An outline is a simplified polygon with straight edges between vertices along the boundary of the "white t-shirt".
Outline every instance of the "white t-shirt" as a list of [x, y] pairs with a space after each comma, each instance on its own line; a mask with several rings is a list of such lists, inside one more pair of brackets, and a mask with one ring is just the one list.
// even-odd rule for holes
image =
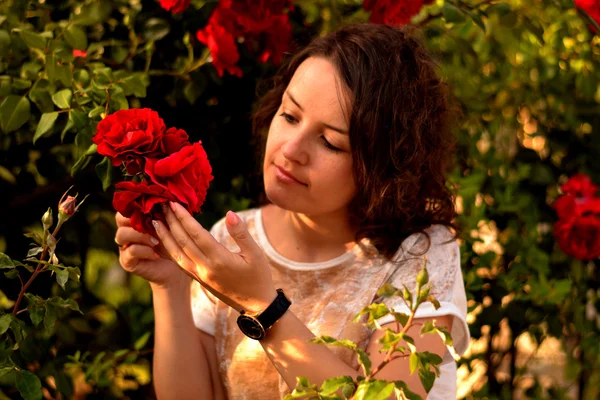
[[[325, 335], [352, 340], [365, 350], [374, 330], [352, 322], [353, 317], [365, 306], [373, 302], [382, 302], [400, 312], [409, 313], [400, 297], [380, 299], [375, 293], [386, 281], [399, 289], [406, 285], [412, 292], [416, 286], [415, 278], [423, 264], [423, 257], [427, 256], [431, 294], [437, 298], [441, 306], [437, 311], [430, 303], [421, 304], [415, 318], [428, 318], [448, 315], [454, 317], [451, 332], [457, 354], [463, 354], [469, 343], [469, 331], [466, 322], [467, 305], [460, 263], [459, 245], [452, 238], [450, 231], [442, 225], [434, 225], [427, 230], [431, 239], [431, 245], [425, 254], [420, 255], [427, 247], [427, 238], [421, 234], [414, 234], [405, 239], [390, 263], [384, 259], [368, 239], [364, 239], [350, 250], [336, 258], [324, 262], [312, 263], [295, 262], [279, 254], [270, 243], [263, 228], [261, 208], [256, 208], [237, 213], [245, 222], [251, 235], [263, 250], [270, 265], [275, 286], [283, 289], [292, 303], [290, 309], [316, 336]], [[192, 311], [196, 327], [215, 337], [216, 350], [221, 378], [231, 400], [272, 400], [280, 398], [291, 392], [258, 343], [242, 334], [236, 324], [238, 313], [217, 299], [194, 280], [192, 284]], [[440, 368], [440, 374], [427, 398], [431, 400], [456, 399], [456, 364], [448, 351]], [[212, 227], [211, 234], [230, 251], [238, 252], [239, 248], [227, 231], [223, 218]], [[355, 353], [351, 350], [339, 347], [329, 347], [338, 357], [356, 370], [360, 369]], [[381, 325], [393, 321], [393, 317], [389, 315], [377, 320]]]

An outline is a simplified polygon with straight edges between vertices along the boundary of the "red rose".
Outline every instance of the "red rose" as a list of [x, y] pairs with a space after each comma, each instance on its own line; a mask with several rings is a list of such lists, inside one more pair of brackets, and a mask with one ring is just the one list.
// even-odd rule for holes
[[119, 166], [124, 162], [137, 164], [141, 162], [139, 157], [158, 156], [161, 152], [160, 146], [165, 130], [165, 124], [155, 111], [148, 109], [131, 109], [129, 110], [121, 110], [106, 117], [98, 124], [96, 133], [91, 140], [98, 145], [97, 150], [99, 154], [108, 157], [114, 166]]
[[211, 173], [212, 169], [208, 161], [206, 153], [201, 145], [201, 141], [184, 147], [179, 151], [161, 159], [148, 158], [146, 161], [145, 172], [155, 184], [163, 188], [173, 195], [179, 203], [182, 203], [190, 213], [198, 212], [205, 199], [209, 184], [213, 177]]
[[583, 216], [579, 216], [569, 221], [559, 220], [554, 225], [554, 234], [561, 250], [566, 254], [580, 260], [590, 260], [600, 257], [600, 214], [594, 213]]
[[572, 195], [576, 197], [587, 198], [594, 198], [600, 187], [594, 184], [589, 176], [581, 173], [577, 173], [568, 179], [566, 183], [561, 186], [561, 190], [566, 194]]
[[273, 18], [273, 23], [264, 38], [262, 47], [264, 48], [258, 58], [261, 62], [265, 63], [270, 60], [275, 64], [281, 63], [285, 52], [288, 51], [292, 33], [292, 28], [287, 14], [284, 14]]
[[364, 10], [371, 11], [370, 22], [375, 23], [393, 25], [402, 25], [410, 23], [411, 18], [419, 12], [423, 5], [423, 0], [364, 0]]
[[190, 3], [190, 0], [159, 0], [160, 6], [164, 9], [171, 12], [172, 13], [181, 13], [187, 9]]
[[206, 45], [210, 49], [212, 57], [212, 63], [216, 70], [219, 76], [223, 76], [224, 71], [236, 76], [241, 77], [242, 73], [241, 69], [236, 66], [240, 56], [237, 47], [235, 37], [231, 32], [227, 31], [225, 27], [217, 23], [217, 18], [213, 19], [212, 16], [207, 26], [202, 30], [197, 31], [196, 36], [198, 40]]
[[116, 184], [115, 188], [119, 190], [114, 193], [113, 202], [113, 207], [124, 216], [130, 219], [131, 226], [136, 230], [143, 233], [155, 234], [155, 230], [151, 223], [153, 219], [165, 222], [160, 204], [177, 200], [169, 191], [160, 186], [146, 182], [123, 181]]
[[253, 0], [229, 0], [222, 3], [225, 7], [229, 6], [237, 22], [244, 33], [260, 33], [271, 30], [276, 18], [282, 16], [286, 6], [290, 6], [290, 0], [261, 0], [257, 1]]
[[163, 136], [160, 145], [161, 150], [163, 154], [168, 155], [174, 153], [178, 151], [185, 146], [190, 146], [189, 138], [186, 132], [183, 130], [171, 127], [167, 130]]
[[87, 56], [87, 52], [84, 50], [73, 49], [72, 51], [72, 55], [75, 57], [85, 57]]
[[[596, 22], [600, 25], [600, 0], [575, 0], [574, 2], [576, 7], [582, 10], [586, 13]], [[588, 26], [592, 32], [596, 33], [596, 29], [591, 25]]]

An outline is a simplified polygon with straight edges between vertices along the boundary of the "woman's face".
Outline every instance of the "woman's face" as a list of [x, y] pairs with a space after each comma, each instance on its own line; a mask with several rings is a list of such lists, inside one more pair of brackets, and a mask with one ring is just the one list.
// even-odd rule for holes
[[[263, 169], [266, 194], [270, 201], [282, 208], [309, 215], [335, 212], [346, 208], [356, 193], [352, 170], [352, 159], [348, 132], [349, 128], [340, 101], [349, 101], [348, 92], [339, 78], [335, 68], [327, 59], [310, 57], [299, 66], [292, 78], [282, 98], [281, 104], [271, 123], [268, 135]], [[297, 180], [286, 178], [282, 171], [293, 175]]]

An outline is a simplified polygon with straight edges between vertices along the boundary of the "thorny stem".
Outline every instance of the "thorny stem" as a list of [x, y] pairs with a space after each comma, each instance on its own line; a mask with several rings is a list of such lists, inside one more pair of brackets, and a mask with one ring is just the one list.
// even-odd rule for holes
[[[32, 283], [32, 282], [41, 271], [42, 273], [42, 269], [43, 263], [38, 263], [37, 267], [27, 282], [22, 287], [14, 306], [13, 310], [12, 315], [16, 316], [18, 312], [18, 308], [26, 291]], [[48, 252], [48, 245], [46, 244], [41, 255], [39, 260], [43, 261], [46, 256]], [[62, 225], [58, 223], [51, 235], [55, 237], [59, 230]]]

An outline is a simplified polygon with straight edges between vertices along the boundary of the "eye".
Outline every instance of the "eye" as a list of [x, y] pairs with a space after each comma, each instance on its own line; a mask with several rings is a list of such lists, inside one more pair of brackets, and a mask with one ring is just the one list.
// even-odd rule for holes
[[283, 112], [279, 115], [283, 117], [288, 123], [293, 124], [297, 122], [297, 120], [289, 114]]
[[323, 140], [325, 147], [326, 147], [331, 150], [335, 152], [339, 152], [342, 151], [342, 150], [330, 144], [325, 137], [326, 136], [321, 136], [321, 137]]

